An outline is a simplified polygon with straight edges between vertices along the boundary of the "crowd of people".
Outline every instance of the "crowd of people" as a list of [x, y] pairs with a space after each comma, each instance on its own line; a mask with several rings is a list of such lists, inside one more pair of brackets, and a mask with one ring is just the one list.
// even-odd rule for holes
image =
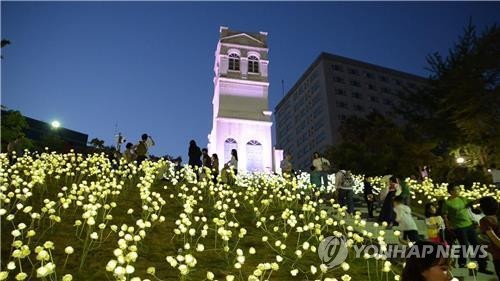
[[[451, 245], [456, 240], [461, 246], [478, 246], [482, 244], [488, 244], [488, 250], [491, 254], [494, 267], [498, 280], [500, 280], [500, 228], [498, 224], [498, 216], [499, 204], [496, 199], [490, 196], [483, 197], [476, 202], [472, 202], [460, 196], [459, 191], [456, 187], [449, 187], [449, 198], [442, 202], [442, 211], [431, 203], [426, 205], [425, 215], [428, 228], [428, 240], [417, 239], [411, 250], [421, 254], [408, 257], [402, 275], [402, 281], [449, 281], [452, 276], [450, 272], [453, 261], [448, 257], [439, 254], [439, 247]], [[480, 219], [479, 225], [475, 224], [467, 210], [467, 208], [477, 202], [485, 217]], [[476, 253], [475, 257], [479, 272], [492, 276], [493, 272], [487, 269], [487, 257], [482, 257]], [[461, 251], [458, 260], [458, 266], [462, 268], [466, 267], [467, 257]], [[480, 235], [484, 235], [484, 241], [480, 242]], [[479, 226], [480, 234], [476, 233]]]
[[139, 166], [144, 160], [148, 159], [149, 151], [150, 147], [154, 146], [155, 142], [151, 136], [145, 133], [141, 137], [141, 138], [136, 145], [130, 142], [126, 143], [125, 148], [123, 155], [120, 151], [119, 147], [113, 151], [113, 152], [110, 156], [110, 158], [114, 159], [117, 164], [123, 161], [125, 163], [131, 163], [135, 161]]
[[[219, 159], [218, 154], [214, 153], [210, 156], [207, 148], [200, 149], [195, 140], [191, 140], [189, 146], [188, 151], [188, 155], [189, 159], [188, 164], [196, 170], [198, 179], [202, 179], [207, 178], [210, 174], [211, 180], [217, 183], [219, 179]], [[231, 159], [225, 164], [220, 172], [220, 180], [225, 183], [231, 184], [235, 182], [235, 177], [238, 173], [238, 154], [236, 149], [231, 149]], [[211, 173], [206, 173], [208, 169]]]
[[[410, 207], [411, 192], [407, 183], [394, 176], [389, 177], [387, 185], [378, 192], [372, 185], [372, 177], [366, 176], [363, 183], [363, 196], [368, 212], [367, 219], [376, 219], [380, 222], [386, 222], [388, 230], [397, 224], [402, 234], [401, 242], [406, 244], [411, 243], [416, 247], [434, 247], [438, 245], [449, 246], [453, 245], [470, 246], [479, 246], [483, 244], [489, 244], [488, 248], [492, 255], [493, 263], [498, 278], [500, 281], [500, 227], [498, 223], [498, 213], [499, 205], [496, 199], [490, 196], [482, 198], [474, 202], [468, 200], [460, 195], [460, 190], [458, 186], [448, 186], [449, 197], [436, 203], [428, 203], [425, 207], [425, 221], [427, 228], [427, 239], [423, 239], [419, 234], [417, 225]], [[310, 176], [310, 183], [315, 188], [329, 186], [328, 175], [335, 174], [335, 199], [341, 206], [345, 206], [348, 214], [354, 214], [354, 189], [355, 183], [352, 173], [347, 170], [340, 170], [334, 173], [330, 161], [317, 152], [313, 154]], [[448, 280], [449, 260], [425, 257], [409, 259], [402, 277], [403, 281], [440, 280]], [[286, 154], [281, 164], [282, 172], [285, 177], [295, 177], [295, 172], [291, 162], [292, 156]], [[476, 255], [477, 268], [478, 272], [490, 275], [495, 273], [487, 269], [487, 257], [482, 258]], [[484, 216], [479, 222], [475, 222], [470, 212], [472, 205], [478, 205]], [[461, 252], [457, 261], [457, 266], [463, 268], [467, 266], [467, 258], [466, 253]], [[418, 168], [422, 179], [428, 178], [431, 169], [426, 166]], [[378, 218], [374, 218], [374, 209], [378, 201], [381, 205]]]

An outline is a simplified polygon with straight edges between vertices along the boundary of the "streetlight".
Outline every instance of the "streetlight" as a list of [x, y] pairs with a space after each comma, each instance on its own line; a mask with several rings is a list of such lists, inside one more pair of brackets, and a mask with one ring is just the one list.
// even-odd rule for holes
[[60, 122], [56, 120], [52, 121], [51, 124], [52, 128], [56, 129], [60, 127]]
[[458, 164], [462, 164], [465, 163], [465, 159], [462, 157], [457, 157], [456, 160], [457, 165]]

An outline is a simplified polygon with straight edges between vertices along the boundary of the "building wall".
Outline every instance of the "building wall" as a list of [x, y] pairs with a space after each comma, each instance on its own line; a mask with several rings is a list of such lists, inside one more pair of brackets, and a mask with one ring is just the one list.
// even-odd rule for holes
[[425, 79], [414, 75], [375, 65], [325, 53], [321, 53], [282, 100], [275, 109], [277, 136], [277, 147], [292, 155], [292, 163], [299, 169], [308, 170], [311, 163], [312, 155], [315, 151], [323, 152], [328, 146], [337, 144], [341, 142], [341, 137], [338, 131], [341, 122], [349, 116], [364, 116], [375, 110], [381, 113], [392, 117], [399, 123], [403, 122], [402, 117], [394, 113], [394, 106], [398, 106], [400, 102], [399, 97], [409, 91], [413, 91], [418, 87], [425, 87]]
[[272, 123], [249, 120], [243, 121], [241, 119], [223, 118], [218, 118], [217, 123], [217, 131], [215, 142], [217, 145], [215, 150], [218, 155], [221, 162], [228, 162], [230, 159], [229, 151], [225, 149], [225, 142], [229, 139], [234, 139], [236, 142], [236, 147], [238, 154], [238, 170], [249, 171], [255, 170], [253, 168], [249, 170], [249, 159], [248, 155], [250, 146], [248, 142], [255, 141], [260, 143], [260, 156], [262, 157], [262, 161], [258, 171], [271, 171], [273, 166], [272, 159], [272, 144], [271, 127]]

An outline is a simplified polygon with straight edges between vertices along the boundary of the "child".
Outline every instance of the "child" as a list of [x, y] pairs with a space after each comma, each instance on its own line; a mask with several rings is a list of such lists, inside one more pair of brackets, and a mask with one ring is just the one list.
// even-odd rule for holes
[[396, 196], [393, 200], [394, 211], [396, 214], [396, 220], [399, 224], [401, 231], [403, 231], [403, 240], [411, 241], [412, 242], [416, 242], [420, 240], [420, 238], [418, 233], [418, 229], [414, 220], [411, 214], [411, 208], [403, 204], [404, 198], [401, 196]]
[[321, 174], [319, 171], [318, 172], [314, 166], [311, 166], [310, 181], [310, 182], [313, 186], [314, 187], [320, 187], [322, 182], [321, 181]]
[[487, 249], [491, 252], [494, 266], [498, 279], [499, 281], [500, 279], [500, 228], [497, 217], [499, 206], [497, 200], [490, 196], [479, 199], [480, 209], [485, 215], [480, 221], [480, 229], [482, 233], [486, 234], [491, 242]]
[[433, 203], [428, 203], [425, 207], [425, 215], [426, 217], [425, 222], [428, 228], [427, 232], [428, 234], [428, 240], [432, 241], [436, 243], [447, 245], [444, 234], [445, 226], [443, 218], [437, 214], [437, 210]]

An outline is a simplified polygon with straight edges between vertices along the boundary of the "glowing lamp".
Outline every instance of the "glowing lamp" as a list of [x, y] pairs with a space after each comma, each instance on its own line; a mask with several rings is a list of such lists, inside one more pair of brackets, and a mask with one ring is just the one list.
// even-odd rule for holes
[[56, 120], [53, 120], [51, 124], [52, 128], [56, 129], [60, 127], [60, 122]]

